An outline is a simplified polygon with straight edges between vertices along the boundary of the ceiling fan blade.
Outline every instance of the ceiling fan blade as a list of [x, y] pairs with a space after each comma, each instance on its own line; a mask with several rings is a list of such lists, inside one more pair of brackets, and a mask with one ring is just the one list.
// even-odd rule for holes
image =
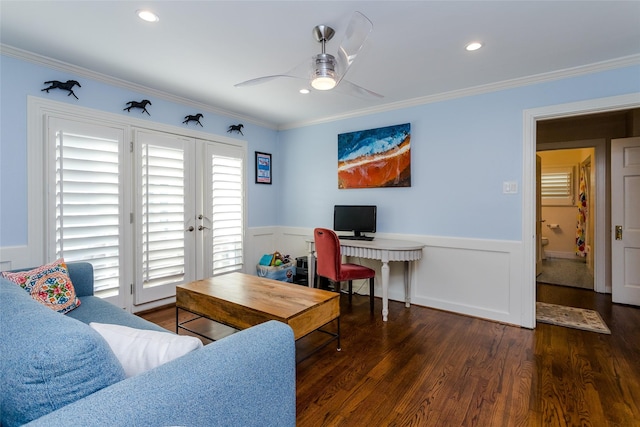
[[338, 76], [338, 84], [344, 76], [356, 58], [359, 52], [373, 29], [373, 24], [367, 17], [356, 10], [353, 15], [349, 23], [344, 37], [339, 47], [337, 54]]
[[342, 79], [339, 85], [334, 88], [336, 91], [364, 99], [377, 99], [384, 98], [384, 96], [355, 84], [345, 79]]
[[248, 80], [246, 81], [235, 84], [234, 87], [244, 87], [262, 84], [281, 77], [293, 77], [285, 74], [281, 74], [283, 75], [277, 75], [265, 76]]
[[257, 85], [269, 82], [278, 78], [292, 78], [297, 79], [308, 80], [309, 76], [309, 72], [310, 62], [308, 58], [290, 70], [283, 74], [272, 75], [260, 77], [241, 82], [234, 85], [234, 87], [244, 87]]

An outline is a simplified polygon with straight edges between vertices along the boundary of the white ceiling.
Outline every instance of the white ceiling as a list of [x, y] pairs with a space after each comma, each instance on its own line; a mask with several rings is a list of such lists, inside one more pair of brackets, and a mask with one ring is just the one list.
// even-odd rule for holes
[[[28, 51], [209, 106], [216, 111], [224, 110], [275, 128], [284, 128], [346, 115], [401, 106], [446, 93], [624, 58], [640, 63], [640, 1], [306, 1], [19, 1], [1, 0], [0, 5], [0, 42], [4, 45]], [[374, 30], [345, 79], [383, 95], [383, 99], [365, 100], [334, 91], [299, 94], [300, 81], [283, 79], [256, 86], [237, 88], [234, 84], [259, 76], [284, 73], [321, 50], [312, 35], [312, 28], [320, 23], [336, 29], [336, 37], [326, 45], [328, 53], [335, 53], [352, 13], [358, 10], [373, 22]], [[152, 24], [141, 21], [134, 13], [140, 8], [149, 8], [160, 16], [159, 22]], [[464, 46], [475, 39], [486, 45], [477, 52], [466, 52]]]

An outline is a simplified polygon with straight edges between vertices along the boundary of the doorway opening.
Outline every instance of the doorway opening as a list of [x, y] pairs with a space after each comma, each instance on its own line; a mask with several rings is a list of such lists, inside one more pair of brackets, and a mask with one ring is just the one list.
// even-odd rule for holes
[[541, 227], [539, 237], [541, 241], [537, 249], [538, 268], [536, 282], [594, 290], [594, 256], [598, 253], [595, 240], [596, 218], [596, 207], [598, 196], [596, 185], [595, 147], [600, 141], [584, 141], [585, 148], [557, 149], [564, 144], [551, 144], [543, 150], [538, 150], [537, 155], [540, 159], [540, 171], [536, 176], [541, 193], [536, 202]]
[[[607, 171], [596, 178], [598, 187], [607, 189], [610, 185], [608, 148], [609, 141], [620, 133], [625, 137], [640, 132], [640, 99], [636, 93], [573, 103], [543, 107], [524, 111], [523, 180], [523, 259], [522, 275], [524, 286], [522, 297], [522, 327], [536, 328], [536, 250], [537, 236], [541, 233], [535, 233], [539, 223], [536, 218], [536, 151], [544, 148], [543, 144], [592, 138], [601, 138], [605, 140], [604, 150], [601, 157], [597, 146], [596, 151], [597, 171]], [[605, 226], [595, 230], [595, 248], [599, 251], [604, 252], [604, 256], [594, 255], [594, 290], [599, 293], [611, 293], [611, 260], [610, 200], [605, 198], [596, 208], [596, 219], [604, 220]], [[608, 119], [618, 115], [623, 125], [614, 129], [597, 122], [602, 119]]]

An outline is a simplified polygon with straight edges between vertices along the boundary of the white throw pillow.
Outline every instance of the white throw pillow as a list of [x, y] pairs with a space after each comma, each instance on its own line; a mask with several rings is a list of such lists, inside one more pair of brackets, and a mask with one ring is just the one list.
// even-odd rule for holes
[[186, 354], [203, 346], [201, 340], [195, 337], [180, 335], [164, 332], [137, 329], [120, 325], [91, 322], [90, 326], [99, 333], [105, 339], [123, 367], [127, 377], [131, 377], [163, 364]]

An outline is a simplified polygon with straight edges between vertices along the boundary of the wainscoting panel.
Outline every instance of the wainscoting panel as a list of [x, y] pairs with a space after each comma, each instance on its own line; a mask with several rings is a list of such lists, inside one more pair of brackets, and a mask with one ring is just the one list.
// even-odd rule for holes
[[29, 250], [28, 246], [23, 246], [4, 247], [0, 248], [0, 271], [22, 268], [28, 268], [28, 267], [40, 265], [41, 261], [32, 261], [34, 257]]
[[249, 228], [246, 235], [245, 256], [246, 257], [245, 261], [244, 272], [247, 274], [256, 274], [256, 266], [259, 262], [261, 257], [267, 253], [272, 253], [277, 250], [277, 227], [258, 227], [254, 228]]
[[[413, 263], [411, 270], [411, 303], [419, 305], [517, 325], [522, 325], [522, 242], [452, 238], [432, 236], [387, 234], [378, 233], [375, 237], [416, 241], [425, 244], [422, 260]], [[245, 273], [255, 274], [255, 266], [264, 254], [278, 251], [295, 257], [308, 255], [308, 246], [306, 240], [312, 236], [313, 228], [273, 227], [253, 227], [247, 231]], [[28, 261], [33, 258], [25, 246], [0, 248], [0, 265], [2, 270], [32, 266], [39, 264]], [[390, 262], [390, 275], [389, 298], [396, 301], [404, 301], [404, 266], [402, 262]], [[376, 270], [375, 295], [381, 297], [381, 263], [374, 260], [352, 259]], [[368, 287], [355, 283], [353, 288], [364, 295], [368, 292]], [[393, 309], [389, 315], [389, 321], [393, 321]]]
[[469, 239], [436, 238], [426, 237], [427, 246], [417, 272], [417, 279], [413, 288], [412, 301], [417, 304], [517, 325], [521, 324], [522, 285], [519, 265], [521, 261], [520, 242]]
[[[522, 325], [522, 242], [440, 237], [435, 236], [387, 234], [377, 233], [375, 237], [421, 242], [425, 244], [422, 259], [411, 266], [411, 303], [424, 306], [516, 325]], [[282, 227], [273, 227], [274, 248], [295, 257], [308, 254], [306, 239], [312, 236], [313, 229]], [[389, 298], [396, 301], [405, 301], [404, 286], [404, 262], [390, 262], [390, 275]], [[376, 270], [375, 295], [381, 297], [381, 265], [379, 261], [363, 259], [351, 259], [351, 261], [365, 265]], [[354, 290], [361, 294], [368, 294], [368, 287], [354, 282]], [[251, 234], [260, 234], [255, 231], [264, 229], [252, 229]], [[270, 250], [257, 254], [256, 263], [262, 254]], [[394, 319], [392, 309], [388, 319]]]

